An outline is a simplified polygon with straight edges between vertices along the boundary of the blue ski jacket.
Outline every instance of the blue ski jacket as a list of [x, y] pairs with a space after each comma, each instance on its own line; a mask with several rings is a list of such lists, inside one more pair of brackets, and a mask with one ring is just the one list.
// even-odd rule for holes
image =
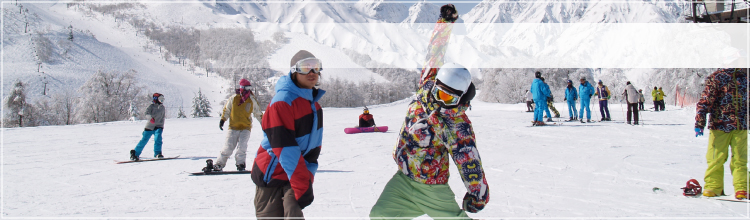
[[578, 99], [578, 94], [577, 89], [573, 86], [568, 86], [570, 87], [566, 87], [565, 96], [566, 100], [569, 101], [574, 101]]
[[536, 101], [546, 102], [548, 97], [550, 97], [551, 93], [549, 89], [549, 86], [544, 83], [541, 79], [537, 78], [535, 78], [532, 83], [530, 90], [531, 91], [533, 95], [533, 99]]
[[578, 90], [580, 99], [583, 100], [589, 100], [594, 93], [594, 88], [587, 80], [585, 83], [580, 85]]

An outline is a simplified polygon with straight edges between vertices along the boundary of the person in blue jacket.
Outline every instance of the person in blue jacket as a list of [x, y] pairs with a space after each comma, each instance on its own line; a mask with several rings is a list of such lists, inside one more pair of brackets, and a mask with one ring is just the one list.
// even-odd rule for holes
[[540, 126], [547, 125], [543, 121], [543, 115], [547, 107], [547, 98], [550, 97], [551, 93], [548, 86], [541, 80], [541, 73], [537, 71], [535, 74], [535, 78], [532, 83], [530, 91], [531, 91], [533, 95], [533, 99], [536, 106], [534, 110], [534, 117], [533, 126]]
[[578, 89], [579, 94], [578, 92], [579, 97], [581, 100], [580, 105], [579, 118], [582, 124], [583, 122], [583, 118], [584, 110], [586, 110], [587, 121], [585, 122], [591, 122], [590, 117], [591, 119], [591, 115], [589, 106], [590, 100], [592, 96], [594, 93], [594, 87], [587, 81], [585, 77], [580, 78], [580, 85]]
[[578, 94], [577, 89], [573, 86], [572, 81], [573, 80], [568, 80], [566, 89], [565, 93], [565, 97], [564, 101], [568, 101], [567, 102], [569, 113], [569, 121], [577, 120], [577, 110], [575, 105], [578, 98]]

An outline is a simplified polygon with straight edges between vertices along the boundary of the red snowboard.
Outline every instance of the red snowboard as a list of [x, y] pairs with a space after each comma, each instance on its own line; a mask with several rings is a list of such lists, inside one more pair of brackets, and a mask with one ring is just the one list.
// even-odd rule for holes
[[377, 132], [385, 132], [388, 130], [388, 126], [380, 126], [378, 127], [363, 127], [345, 128], [344, 131], [345, 133], [350, 134], [362, 133]]

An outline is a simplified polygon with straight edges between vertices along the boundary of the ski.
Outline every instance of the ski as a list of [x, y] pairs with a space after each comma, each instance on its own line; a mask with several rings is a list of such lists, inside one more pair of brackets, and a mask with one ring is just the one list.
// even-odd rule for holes
[[246, 170], [244, 171], [220, 171], [202, 172], [196, 172], [189, 174], [193, 176], [210, 175], [220, 175], [239, 174], [251, 174], [251, 171]]
[[130, 161], [114, 161], [118, 164], [130, 163], [141, 162], [154, 161], [165, 160], [176, 159], [180, 157], [180, 155], [173, 157], [158, 158], [150, 159], [143, 159], [136, 161], [128, 160]]
[[750, 203], [750, 200], [739, 200], [730, 196], [722, 196], [718, 197], [706, 197], [707, 199], [723, 201], [735, 202], [746, 203]]

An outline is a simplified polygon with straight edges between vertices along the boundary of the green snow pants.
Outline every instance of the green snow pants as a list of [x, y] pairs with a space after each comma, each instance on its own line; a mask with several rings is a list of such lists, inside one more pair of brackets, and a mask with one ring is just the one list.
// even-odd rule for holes
[[748, 173], [747, 162], [747, 130], [734, 130], [728, 133], [720, 130], [710, 130], [707, 153], [706, 156], [708, 167], [705, 174], [705, 184], [704, 189], [720, 194], [724, 188], [724, 164], [729, 157], [728, 152], [729, 146], [731, 146], [731, 153], [730, 168], [733, 178], [734, 191], [747, 191], [747, 177]]
[[397, 171], [390, 181], [386, 185], [384, 189], [370, 213], [370, 219], [397, 219], [414, 218], [426, 214], [431, 217], [453, 217], [456, 219], [471, 219], [458, 205], [455, 200], [455, 196], [448, 184], [433, 185], [420, 183], [412, 180], [405, 175], [401, 171]]

